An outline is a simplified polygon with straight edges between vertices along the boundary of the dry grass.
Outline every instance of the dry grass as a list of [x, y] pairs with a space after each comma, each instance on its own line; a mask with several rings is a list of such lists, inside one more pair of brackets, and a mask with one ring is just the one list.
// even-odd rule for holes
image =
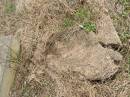
[[[74, 12], [75, 14], [76, 9], [83, 5], [82, 4], [83, 1], [80, 2], [77, 0], [78, 3], [70, 5], [69, 6], [66, 0], [64, 0], [64, 2], [61, 0], [17, 0], [16, 13], [15, 15], [5, 16], [7, 17], [1, 17], [0, 24], [0, 34], [3, 33], [7, 35], [10, 34], [17, 34], [18, 37], [21, 41], [21, 62], [18, 66], [17, 73], [14, 86], [12, 90], [11, 97], [38, 97], [42, 95], [41, 97], [61, 97], [57, 95], [63, 95], [66, 97], [128, 97], [128, 93], [130, 85], [128, 76], [128, 72], [127, 72], [123, 69], [114, 77], [111, 78], [104, 81], [88, 81], [84, 80], [84, 81], [79, 80], [79, 78], [78, 74], [74, 73], [75, 74], [64, 73], [59, 76], [55, 76], [53, 73], [55, 71], [48, 70], [46, 60], [46, 55], [51, 52], [54, 52], [50, 50], [53, 44], [47, 44], [50, 42], [50, 38], [56, 33], [64, 31], [68, 31], [73, 27], [69, 27], [66, 29], [62, 27], [63, 23], [63, 20], [67, 17], [73, 17]], [[58, 91], [65, 92], [67, 91], [70, 95], [58, 94]], [[74, 31], [78, 27], [76, 23], [72, 26], [75, 28]], [[78, 24], [80, 23], [79, 21]], [[63, 79], [62, 81], [60, 80]], [[68, 90], [65, 89], [67, 88]]]

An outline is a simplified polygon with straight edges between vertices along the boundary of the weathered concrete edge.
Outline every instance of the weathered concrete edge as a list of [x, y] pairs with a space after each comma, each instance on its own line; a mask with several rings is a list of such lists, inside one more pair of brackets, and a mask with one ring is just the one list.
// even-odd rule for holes
[[[13, 83], [15, 76], [16, 71], [16, 67], [17, 63], [12, 63], [11, 61], [9, 62], [10, 68], [6, 68], [6, 70], [4, 72], [3, 79], [1, 87], [0, 97], [9, 97], [9, 93]], [[13, 59], [17, 59], [18, 56], [17, 55], [19, 54], [20, 50], [19, 42], [18, 42], [17, 38], [13, 37], [11, 43], [9, 52], [9, 56], [11, 56], [10, 59], [15, 58]]]

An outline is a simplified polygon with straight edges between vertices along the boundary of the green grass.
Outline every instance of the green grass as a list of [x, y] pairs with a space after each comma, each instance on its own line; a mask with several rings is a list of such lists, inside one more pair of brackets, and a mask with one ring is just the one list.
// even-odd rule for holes
[[127, 6], [122, 13], [121, 16], [125, 18], [127, 18], [129, 16], [130, 12], [130, 5], [128, 9]]
[[130, 0], [119, 0], [119, 2], [123, 5], [124, 9], [121, 15], [123, 15], [121, 16], [126, 18], [130, 13]]
[[129, 3], [130, 1], [130, 0], [119, 0], [120, 3], [125, 5]]
[[5, 11], [6, 13], [10, 13], [14, 12], [16, 8], [15, 5], [15, 4], [8, 2], [5, 6]]
[[71, 27], [74, 23], [74, 21], [73, 20], [69, 18], [65, 18], [63, 24], [64, 27]]
[[73, 26], [75, 23], [83, 26], [83, 29], [87, 32], [92, 32], [90, 31], [95, 32], [96, 30], [96, 25], [93, 21], [92, 18], [93, 14], [92, 13], [89, 9], [89, 8], [80, 7], [80, 8], [76, 10], [76, 12], [71, 16], [73, 17], [66, 17], [63, 22], [63, 26], [67, 28]]
[[86, 23], [84, 23], [83, 26], [85, 31], [90, 32], [92, 31], [93, 32], [97, 31], [96, 30], [96, 25], [94, 23], [88, 22]]
[[121, 16], [123, 17], [127, 17], [129, 14], [130, 13], [123, 11], [125, 12], [122, 12]]
[[123, 43], [126, 43], [130, 37], [130, 32], [124, 32], [120, 34], [119, 35]]
[[86, 19], [89, 20], [91, 17], [91, 12], [88, 10], [84, 8], [80, 8], [76, 11], [75, 16], [75, 18], [78, 20], [82, 21]]

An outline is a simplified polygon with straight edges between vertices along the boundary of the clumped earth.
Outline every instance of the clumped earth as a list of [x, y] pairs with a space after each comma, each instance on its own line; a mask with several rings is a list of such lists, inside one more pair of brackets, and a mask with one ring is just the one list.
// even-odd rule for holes
[[130, 2], [126, 0], [70, 0], [72, 1], [66, 0], [18, 0], [5, 6], [1, 7], [1, 14], [5, 8], [5, 14], [1, 15], [0, 33], [5, 35], [12, 34], [16, 36], [20, 41], [21, 49], [20, 54], [17, 61], [18, 65], [17, 70], [15, 81], [10, 94], [10, 97], [129, 97], [130, 95], [129, 67], [130, 62], [129, 49], [130, 23], [129, 12]]

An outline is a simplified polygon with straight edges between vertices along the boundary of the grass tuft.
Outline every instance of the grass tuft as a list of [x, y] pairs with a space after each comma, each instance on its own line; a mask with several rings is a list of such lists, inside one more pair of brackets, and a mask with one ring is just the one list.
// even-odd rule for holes
[[122, 42], [125, 43], [129, 40], [127, 39], [130, 39], [130, 32], [122, 32], [124, 33], [120, 33], [119, 37], [120, 36]]
[[16, 8], [15, 5], [16, 4], [10, 3], [8, 2], [5, 6], [5, 11], [6, 13], [10, 13], [14, 12]]
[[70, 27], [74, 24], [73, 20], [69, 18], [65, 18], [64, 21], [63, 26], [66, 27]]
[[94, 23], [88, 22], [86, 23], [84, 23], [83, 26], [85, 31], [90, 32], [92, 31], [93, 32], [97, 31], [96, 30], [96, 25]]
[[80, 8], [76, 11], [75, 16], [75, 18], [80, 20], [81, 21], [86, 20], [84, 19], [88, 19], [88, 21], [91, 17], [91, 12], [88, 10], [84, 8]]
[[130, 12], [130, 0], [119, 0], [119, 2], [123, 5], [124, 9], [121, 15], [123, 15], [121, 16], [125, 18], [129, 16]]
[[96, 25], [93, 20], [93, 14], [89, 8], [79, 7], [81, 8], [78, 8], [74, 14], [73, 13], [72, 17], [66, 17], [63, 22], [64, 27], [67, 27], [65, 28], [73, 26], [75, 24], [81, 25], [82, 26], [82, 30], [83, 29], [87, 32], [96, 32]]

